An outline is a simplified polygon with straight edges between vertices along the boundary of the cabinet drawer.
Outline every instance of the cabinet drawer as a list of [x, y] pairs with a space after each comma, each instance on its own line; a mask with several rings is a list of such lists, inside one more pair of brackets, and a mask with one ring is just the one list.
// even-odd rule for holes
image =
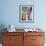
[[32, 46], [44, 46], [44, 44], [32, 44]]
[[16, 43], [18, 44], [14, 43], [14, 44], [7, 43], [9, 44], [2, 44], [2, 46], [23, 46], [23, 43], [18, 43], [20, 44]]
[[11, 43], [18, 42], [19, 40], [19, 42], [23, 41], [23, 36], [4, 36], [3, 39], [3, 43]]
[[32, 36], [32, 43], [35, 44], [43, 44], [44, 42], [44, 36]]
[[3, 35], [6, 36], [23, 36], [23, 32], [4, 32]]
[[15, 46], [17, 45], [11, 44], [4, 44], [1, 46]]
[[32, 36], [30, 35], [35, 36], [44, 36], [44, 32], [26, 32], [25, 31], [24, 36]]

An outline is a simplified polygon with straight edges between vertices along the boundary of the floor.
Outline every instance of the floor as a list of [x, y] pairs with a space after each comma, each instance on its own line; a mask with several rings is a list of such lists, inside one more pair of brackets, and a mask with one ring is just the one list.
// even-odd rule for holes
[[2, 44], [0, 44], [0, 46], [2, 46]]

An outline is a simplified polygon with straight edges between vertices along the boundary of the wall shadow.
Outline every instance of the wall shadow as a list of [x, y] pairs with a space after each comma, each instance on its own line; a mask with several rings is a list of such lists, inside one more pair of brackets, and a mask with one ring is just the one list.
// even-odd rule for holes
[[4, 32], [7, 30], [5, 28], [7, 27], [3, 24], [0, 24], [0, 43], [2, 43], [3, 33]]

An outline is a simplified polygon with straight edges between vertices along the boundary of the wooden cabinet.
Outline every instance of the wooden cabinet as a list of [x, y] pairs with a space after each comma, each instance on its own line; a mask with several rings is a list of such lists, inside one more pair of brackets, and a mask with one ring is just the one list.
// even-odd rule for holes
[[44, 38], [45, 35], [44, 34], [46, 33], [42, 32], [4, 32], [3, 35], [3, 40], [2, 45], [5, 46], [44, 46], [44, 40], [45, 36]]

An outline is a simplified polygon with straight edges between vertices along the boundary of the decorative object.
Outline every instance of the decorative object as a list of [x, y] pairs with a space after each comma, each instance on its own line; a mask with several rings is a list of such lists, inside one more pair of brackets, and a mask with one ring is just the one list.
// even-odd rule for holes
[[22, 22], [34, 22], [34, 5], [20, 5], [19, 10], [19, 21]]
[[16, 32], [15, 27], [11, 24], [7, 27], [7, 31], [10, 32]]
[[32, 29], [25, 29], [24, 28], [25, 32], [31, 32], [29, 31], [34, 32], [39, 32], [38, 29], [34, 29], [36, 28]]

